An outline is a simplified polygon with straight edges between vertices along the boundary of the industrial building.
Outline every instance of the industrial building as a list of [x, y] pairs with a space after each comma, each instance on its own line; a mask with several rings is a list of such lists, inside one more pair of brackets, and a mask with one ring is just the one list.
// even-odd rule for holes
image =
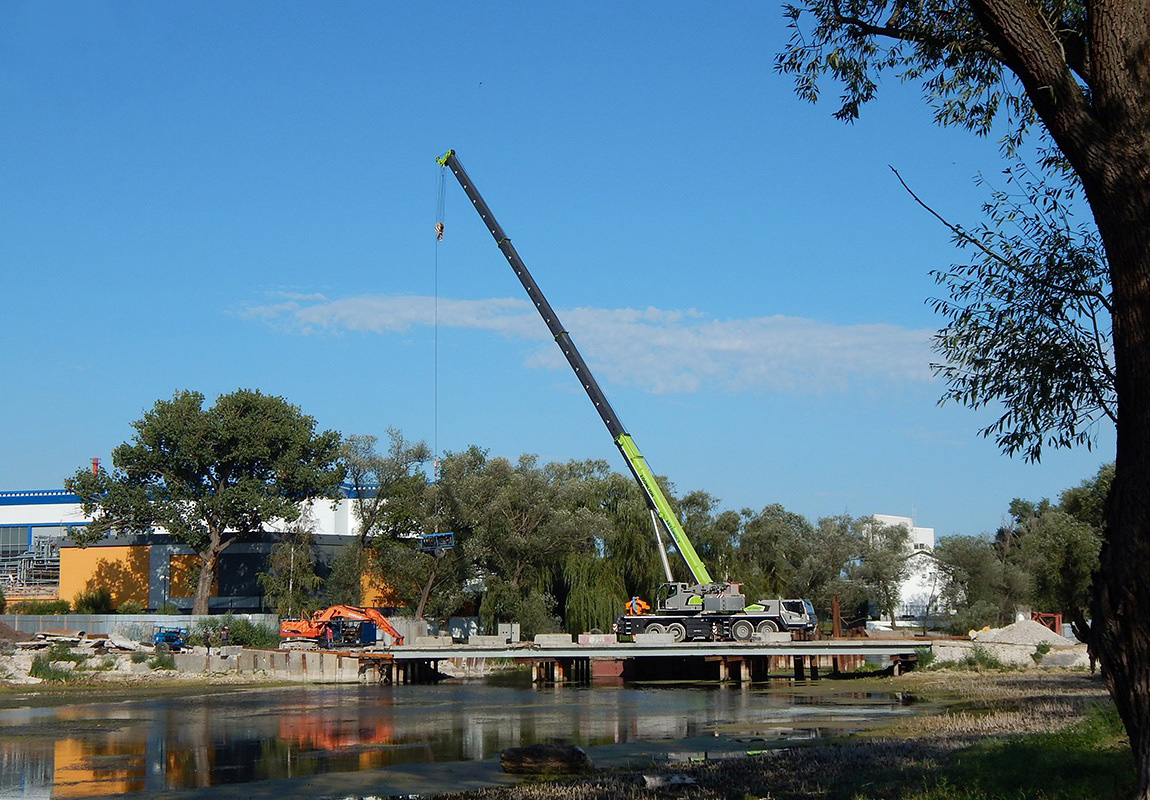
[[[8, 600], [72, 600], [77, 594], [97, 588], [109, 588], [115, 606], [132, 600], [150, 611], [172, 606], [183, 612], [191, 609], [197, 558], [193, 551], [159, 532], [111, 537], [82, 548], [69, 536], [74, 529], [90, 524], [81, 509], [79, 498], [63, 489], [0, 491], [0, 586]], [[275, 530], [260, 537], [231, 545], [221, 555], [216, 586], [210, 604], [212, 611], [257, 612], [265, 610], [257, 575], [264, 569], [271, 546], [277, 541]], [[307, 512], [314, 521], [317, 563], [320, 573], [357, 532], [349, 486], [345, 488], [344, 497], [334, 503], [321, 501], [310, 506]]]
[[913, 519], [909, 517], [875, 514], [872, 518], [880, 524], [893, 527], [905, 527], [909, 534], [907, 559], [910, 573], [900, 586], [900, 601], [897, 614], [901, 620], [920, 622], [931, 611], [937, 611], [935, 605], [941, 588], [934, 558], [935, 538], [934, 529], [914, 525]]

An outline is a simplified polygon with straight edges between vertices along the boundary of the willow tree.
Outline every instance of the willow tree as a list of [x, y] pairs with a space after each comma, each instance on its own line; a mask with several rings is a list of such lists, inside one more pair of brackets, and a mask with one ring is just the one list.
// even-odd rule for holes
[[[883, 73], [920, 83], [939, 123], [960, 126], [982, 135], [1005, 128], [1004, 142], [1010, 151], [1036, 128], [1056, 149], [1056, 158], [1079, 187], [1093, 217], [1107, 265], [1111, 294], [1108, 300], [1113, 330], [1113, 378], [1117, 439], [1115, 473], [1105, 512], [1104, 544], [1093, 589], [1091, 643], [1127, 731], [1138, 770], [1138, 798], [1150, 798], [1150, 583], [1143, 579], [1150, 565], [1150, 0], [901, 0], [805, 0], [786, 8], [794, 32], [790, 42], [778, 58], [778, 69], [795, 77], [798, 94], [814, 101], [819, 95], [819, 81], [827, 76], [842, 87], [838, 118], [851, 121], [875, 94]], [[1074, 409], [1052, 410], [1050, 404], [1062, 400], [1037, 391], [1021, 394], [1031, 405], [1029, 418], [1047, 416], [1052, 427], [1076, 419]], [[1032, 266], [1034, 283], [1055, 278], [1040, 261]], [[1018, 427], [1023, 437], [1046, 433]], [[1062, 369], [1056, 359], [1048, 368]]]

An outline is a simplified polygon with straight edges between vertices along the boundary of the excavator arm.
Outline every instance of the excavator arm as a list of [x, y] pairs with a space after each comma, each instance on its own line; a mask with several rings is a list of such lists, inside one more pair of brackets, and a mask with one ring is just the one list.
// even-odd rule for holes
[[343, 619], [370, 622], [393, 638], [393, 646], [402, 646], [405, 638], [397, 632], [384, 615], [372, 608], [365, 608], [346, 605], [335, 605], [315, 612], [308, 620], [286, 620], [281, 623], [280, 635], [283, 639], [314, 640], [318, 641], [323, 638], [326, 627], [333, 621]]
[[634, 477], [640, 485], [648, 504], [672, 538], [677, 550], [684, 560], [695, 582], [700, 585], [713, 585], [712, 579], [675, 514], [668, 499], [632, 438], [623, 426], [572, 340], [516, 251], [460, 163], [452, 149], [436, 161], [451, 171], [474, 206], [532, 301], [602, 419]]

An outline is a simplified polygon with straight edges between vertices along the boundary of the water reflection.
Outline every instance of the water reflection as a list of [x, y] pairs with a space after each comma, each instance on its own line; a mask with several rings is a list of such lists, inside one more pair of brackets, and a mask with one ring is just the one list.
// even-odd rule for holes
[[360, 687], [304, 687], [49, 708], [0, 710], [0, 798], [72, 798], [111, 795], [143, 795], [165, 790], [225, 786], [272, 779], [301, 779], [326, 773], [389, 770], [406, 765], [490, 760], [506, 747], [534, 742], [569, 741], [590, 749], [597, 764], [681, 754], [745, 751], [855, 729], [883, 715], [907, 712], [898, 696], [862, 693], [820, 694], [737, 689], [531, 688], [506, 686], [445, 684], [440, 686]]

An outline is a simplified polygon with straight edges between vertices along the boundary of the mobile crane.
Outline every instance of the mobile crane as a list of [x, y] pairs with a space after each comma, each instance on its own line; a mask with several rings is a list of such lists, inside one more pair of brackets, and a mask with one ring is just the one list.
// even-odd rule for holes
[[[747, 604], [738, 583], [714, 580], [694, 548], [669, 501], [630, 434], [625, 429], [569, 335], [456, 156], [451, 149], [436, 162], [453, 173], [528, 294], [606, 426], [632, 474], [641, 487], [650, 512], [667, 583], [660, 587], [654, 610], [635, 597], [615, 623], [616, 632], [625, 635], [640, 633], [671, 633], [675, 641], [698, 639], [749, 640], [756, 631], [761, 633], [812, 629], [818, 624], [810, 600], [782, 598]], [[674, 581], [661, 531], [668, 533], [695, 583]], [[441, 223], [437, 223], [437, 233], [442, 234]]]

